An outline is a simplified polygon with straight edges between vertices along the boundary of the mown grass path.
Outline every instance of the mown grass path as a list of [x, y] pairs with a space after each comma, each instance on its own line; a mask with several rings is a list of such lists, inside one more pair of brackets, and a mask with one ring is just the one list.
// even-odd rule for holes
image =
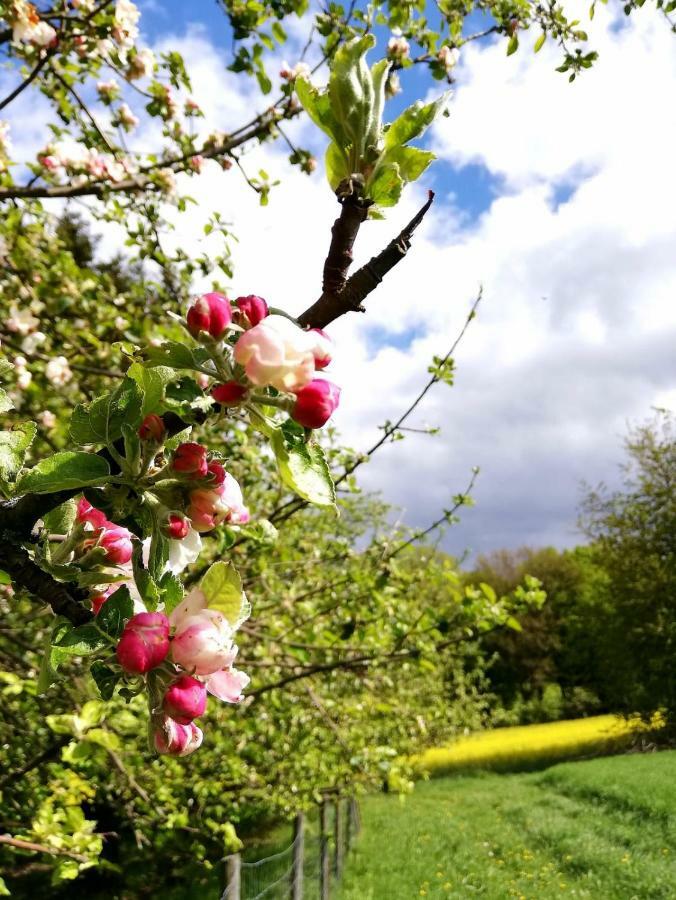
[[410, 900], [423, 896], [431, 897], [541, 900], [566, 897], [589, 898], [596, 900], [669, 900], [676, 897], [676, 751], [561, 764], [536, 774], [455, 776], [418, 784], [413, 795], [403, 800], [387, 794], [368, 798], [362, 803], [363, 831], [347, 865], [338, 900]]

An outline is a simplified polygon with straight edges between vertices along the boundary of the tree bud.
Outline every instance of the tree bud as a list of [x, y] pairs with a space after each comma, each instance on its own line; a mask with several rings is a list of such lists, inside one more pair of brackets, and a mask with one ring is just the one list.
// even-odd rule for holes
[[202, 743], [203, 735], [202, 730], [193, 723], [186, 725], [181, 724], [166, 716], [160, 725], [155, 727], [153, 735], [155, 748], [159, 754], [178, 756], [186, 756], [198, 749]]
[[315, 368], [320, 371], [330, 364], [332, 357], [332, 341], [326, 332], [321, 329], [316, 328], [310, 330], [310, 334], [314, 336], [315, 342], [313, 349], [315, 364]]
[[172, 540], [183, 540], [188, 534], [190, 530], [190, 521], [182, 513], [172, 512], [168, 514], [163, 530], [166, 536]]
[[230, 381], [222, 384], [216, 385], [212, 390], [211, 395], [216, 402], [224, 406], [234, 406], [239, 404], [247, 393], [248, 388], [234, 381]]
[[207, 455], [207, 449], [198, 443], [190, 442], [186, 442], [181, 444], [176, 448], [172, 462], [172, 467], [174, 471], [181, 473], [202, 477], [206, 476], [208, 470]]
[[107, 561], [114, 565], [120, 566], [124, 565], [130, 561], [133, 553], [132, 534], [126, 528], [107, 522], [102, 534], [97, 544], [105, 549]]
[[143, 420], [139, 428], [138, 433], [141, 440], [146, 441], [151, 441], [160, 444], [164, 438], [166, 431], [163, 421], [159, 415], [155, 414], [149, 414]]
[[249, 295], [237, 298], [234, 302], [239, 312], [235, 313], [241, 325], [245, 327], [252, 327], [258, 325], [269, 313], [269, 308], [267, 302], [262, 298], [255, 295]]
[[169, 687], [163, 699], [163, 711], [180, 725], [188, 725], [194, 719], [203, 715], [206, 707], [207, 693], [204, 683], [188, 675], [182, 676]]
[[212, 292], [197, 298], [188, 311], [186, 318], [188, 330], [197, 339], [201, 333], [207, 333], [216, 340], [221, 340], [232, 320], [232, 314], [229, 302], [224, 295]]
[[296, 401], [292, 410], [291, 415], [294, 420], [305, 427], [314, 429], [322, 427], [328, 420], [339, 404], [340, 390], [335, 384], [323, 379], [315, 379], [307, 385], [296, 392]]
[[134, 674], [145, 674], [160, 664], [166, 656], [169, 650], [169, 619], [162, 613], [137, 613], [126, 624], [116, 650], [117, 660], [125, 671]]

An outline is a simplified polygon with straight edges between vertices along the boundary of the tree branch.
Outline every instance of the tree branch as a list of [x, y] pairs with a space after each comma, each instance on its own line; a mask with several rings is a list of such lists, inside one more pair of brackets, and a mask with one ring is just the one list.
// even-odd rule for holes
[[89, 858], [84, 855], [61, 849], [16, 838], [8, 834], [0, 834], [0, 844], [5, 844], [23, 850], [44, 853], [57, 856], [64, 856], [75, 860], [79, 862], [90, 862]]
[[413, 233], [422, 221], [434, 200], [434, 193], [429, 191], [426, 203], [400, 233], [386, 248], [346, 280], [346, 273], [352, 260], [352, 248], [360, 226], [367, 216], [367, 208], [348, 202], [349, 198], [344, 201], [340, 216], [332, 226], [332, 240], [324, 268], [323, 292], [319, 300], [301, 314], [297, 321], [304, 327], [322, 328], [349, 311], [363, 311], [362, 302], [380, 283], [388, 272], [404, 258], [410, 248]]
[[[270, 108], [255, 118], [246, 126], [233, 134], [217, 147], [210, 147], [166, 159], [141, 168], [135, 176], [116, 182], [105, 180], [94, 180], [82, 185], [64, 184], [66, 185], [14, 186], [0, 189], [0, 199], [41, 198], [56, 198], [89, 196], [100, 197], [109, 193], [126, 192], [130, 193], [159, 189], [150, 178], [152, 173], [161, 169], [181, 170], [182, 165], [196, 155], [211, 159], [229, 155], [231, 151], [266, 132], [278, 120], [274, 108]], [[284, 118], [291, 119], [300, 113], [301, 109], [288, 106], [284, 110]]]

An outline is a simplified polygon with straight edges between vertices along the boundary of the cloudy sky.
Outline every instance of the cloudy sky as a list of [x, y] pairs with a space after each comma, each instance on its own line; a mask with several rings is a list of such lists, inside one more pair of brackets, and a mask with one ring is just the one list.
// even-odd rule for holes
[[[424, 526], [466, 485], [474, 465], [482, 469], [475, 491], [476, 504], [443, 539], [448, 550], [477, 552], [526, 544], [568, 546], [581, 540], [575, 525], [582, 481], [616, 483], [626, 425], [648, 418], [654, 405], [676, 408], [676, 182], [672, 176], [676, 149], [676, 40], [656, 12], [645, 8], [626, 23], [618, 3], [608, 7], [599, 6], [587, 32], [600, 55], [597, 66], [573, 84], [554, 70], [561, 60], [550, 41], [536, 57], [525, 40], [523, 50], [507, 59], [504, 42], [476, 44], [463, 51], [449, 118], [441, 119], [424, 141], [439, 155], [434, 172], [410, 189], [385, 222], [365, 225], [355, 251], [358, 265], [383, 247], [423, 202], [426, 188], [433, 187], [438, 196], [406, 259], [368, 300], [368, 314], [347, 316], [330, 329], [339, 349], [332, 377], [343, 386], [342, 405], [334, 419], [349, 445], [366, 449], [378, 435], [378, 425], [396, 416], [421, 388], [431, 356], [445, 353], [463, 323], [480, 284], [485, 292], [479, 313], [458, 350], [456, 386], [436, 386], [409, 424], [441, 426], [439, 437], [414, 435], [384, 448], [362, 472], [362, 486], [381, 491], [411, 525]], [[320, 168], [310, 179], [288, 166], [282, 142], [250, 152], [245, 164], [253, 172], [262, 167], [281, 181], [265, 210], [235, 171], [225, 174], [212, 162], [189, 187], [200, 206], [181, 218], [179, 241], [184, 248], [198, 248], [206, 209], [218, 209], [236, 229], [234, 294], [257, 293], [297, 314], [317, 297], [335, 204]], [[183, 52], [209, 128], [234, 128], [266, 105], [253, 86], [226, 72], [230, 45], [221, 20], [210, 5], [154, 2], [141, 4], [145, 37], [154, 46]], [[296, 140], [322, 154], [324, 141], [304, 120], [288, 127]], [[418, 73], [403, 76], [405, 91], [393, 111], [431, 89]], [[291, 64], [307, 34], [307, 22], [299, 22], [284, 53]], [[147, 126], [136, 139], [145, 148], [154, 136]]]

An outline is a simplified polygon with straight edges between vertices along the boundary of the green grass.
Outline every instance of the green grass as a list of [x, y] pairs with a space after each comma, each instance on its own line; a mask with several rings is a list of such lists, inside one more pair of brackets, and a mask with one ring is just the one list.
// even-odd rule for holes
[[348, 863], [336, 900], [409, 900], [422, 896], [466, 900], [470, 898], [543, 900], [570, 897], [606, 900], [672, 900], [676, 897], [676, 751], [641, 755], [637, 754], [557, 765], [543, 772], [515, 775], [481, 774], [442, 778], [418, 784], [413, 794], [403, 800], [391, 795], [372, 796], [362, 803], [363, 830]]

